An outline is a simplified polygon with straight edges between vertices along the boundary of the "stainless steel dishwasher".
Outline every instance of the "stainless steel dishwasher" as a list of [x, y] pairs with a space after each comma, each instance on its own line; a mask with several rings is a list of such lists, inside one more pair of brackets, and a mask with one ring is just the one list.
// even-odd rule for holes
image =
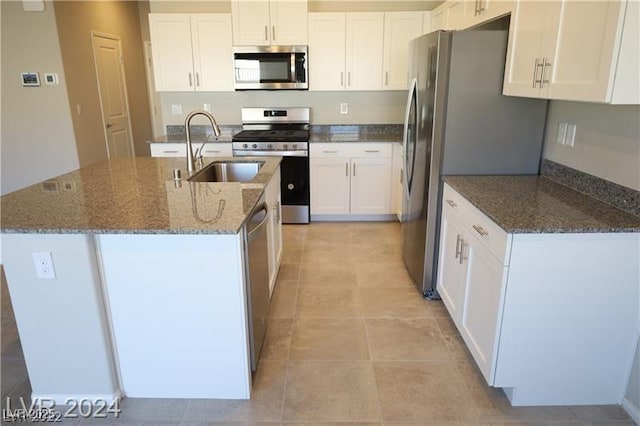
[[245, 226], [245, 268], [247, 280], [247, 299], [249, 315], [249, 327], [250, 349], [252, 371], [256, 371], [258, 362], [266, 332], [266, 323], [270, 304], [269, 293], [268, 252], [267, 230], [268, 220], [268, 207], [262, 198], [248, 220]]

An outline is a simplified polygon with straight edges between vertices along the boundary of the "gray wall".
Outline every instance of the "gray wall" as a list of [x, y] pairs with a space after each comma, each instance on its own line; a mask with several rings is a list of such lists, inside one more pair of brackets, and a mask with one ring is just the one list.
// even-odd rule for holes
[[[1, 194], [5, 194], [38, 182], [76, 169], [79, 165], [67, 94], [67, 90], [53, 6], [49, 1], [45, 2], [45, 10], [41, 12], [25, 12], [20, 1], [2, 1], [1, 6], [1, 47], [2, 51], [1, 76], [2, 95], [1, 120]], [[56, 72], [61, 83], [56, 86], [22, 87], [20, 83], [20, 72], [38, 71], [42, 81], [44, 72]]]
[[[544, 157], [556, 162], [625, 186], [640, 191], [640, 106], [625, 106], [559, 101], [551, 101], [549, 111], [544, 149]], [[559, 121], [577, 124], [575, 143], [573, 148], [555, 143]]]
[[629, 383], [627, 389], [626, 395], [626, 399], [633, 404], [634, 404], [636, 409], [640, 409], [640, 339], [639, 339], [636, 350], [633, 367], [631, 373]]
[[[406, 92], [393, 91], [365, 92], [321, 92], [299, 91], [246, 91], [244, 92], [175, 93], [166, 92], [161, 94], [163, 120], [165, 125], [174, 124], [183, 124], [185, 115], [193, 109], [202, 109], [205, 102], [211, 104], [212, 112], [220, 124], [240, 124], [240, 108], [245, 107], [282, 107], [286, 106], [311, 107], [311, 120], [313, 124], [328, 124], [383, 123], [390, 124], [403, 122], [406, 102]], [[177, 104], [182, 106], [183, 114], [171, 115], [171, 104]], [[349, 114], [340, 114], [340, 105], [343, 101], [349, 104]]]

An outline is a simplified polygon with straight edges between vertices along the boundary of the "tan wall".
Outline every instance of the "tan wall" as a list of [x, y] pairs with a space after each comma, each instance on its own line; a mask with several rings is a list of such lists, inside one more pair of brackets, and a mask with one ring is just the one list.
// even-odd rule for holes
[[[136, 155], [149, 155], [145, 143], [151, 136], [151, 127], [145, 76], [143, 51], [137, 2], [123, 1], [55, 1], [55, 10], [66, 77], [75, 133], [77, 142], [80, 165], [84, 166], [106, 160], [107, 154], [93, 53], [91, 31], [116, 35], [121, 37], [134, 144]], [[76, 105], [81, 105], [82, 112], [78, 115]]]
[[[47, 1], [43, 12], [25, 12], [20, 1], [1, 1], [0, 5], [1, 11], [1, 86], [2, 90], [1, 103], [1, 184], [0, 193], [5, 194], [78, 168], [78, 160], [67, 94], [67, 81], [64, 74], [53, 6]], [[20, 72], [38, 71], [42, 81], [44, 73], [57, 73], [61, 82], [56, 86], [22, 87], [20, 83]]]
[[[550, 101], [543, 157], [548, 159], [636, 190], [640, 191], [640, 126], [638, 122], [640, 106], [623, 106], [578, 102]], [[577, 125], [574, 148], [555, 143], [559, 122], [565, 122]]]

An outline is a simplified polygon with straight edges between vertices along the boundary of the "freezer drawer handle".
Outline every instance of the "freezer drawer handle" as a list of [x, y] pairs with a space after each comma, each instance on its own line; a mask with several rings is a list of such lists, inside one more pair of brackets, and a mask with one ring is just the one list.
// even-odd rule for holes
[[447, 199], [446, 201], [451, 207], [456, 208], [457, 206], [457, 205], [453, 200]]
[[478, 225], [472, 225], [473, 229], [478, 232], [481, 236], [488, 236], [488, 232], [482, 227]]

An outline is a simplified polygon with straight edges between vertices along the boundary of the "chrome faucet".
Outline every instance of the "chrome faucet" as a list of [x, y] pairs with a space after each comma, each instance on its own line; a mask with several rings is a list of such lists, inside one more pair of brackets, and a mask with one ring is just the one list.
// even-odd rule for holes
[[206, 111], [202, 110], [198, 110], [190, 112], [186, 117], [185, 120], [186, 142], [187, 146], [187, 170], [190, 174], [195, 171], [195, 157], [193, 151], [191, 139], [190, 128], [190, 122], [193, 117], [197, 115], [203, 115], [207, 117], [211, 123], [213, 130], [214, 135], [218, 138], [221, 134], [221, 131], [213, 115]]

